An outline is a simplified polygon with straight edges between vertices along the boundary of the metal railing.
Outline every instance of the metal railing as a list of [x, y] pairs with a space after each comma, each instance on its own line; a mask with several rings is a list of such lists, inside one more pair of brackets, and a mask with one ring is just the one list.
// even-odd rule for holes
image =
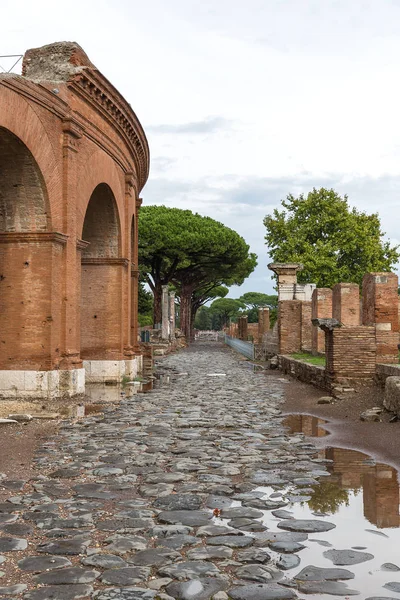
[[225, 336], [225, 343], [244, 356], [254, 361], [254, 344], [226, 335]]
[[195, 334], [195, 340], [202, 341], [218, 341], [219, 332], [215, 331], [207, 330], [203, 330], [201, 331], [197, 331]]

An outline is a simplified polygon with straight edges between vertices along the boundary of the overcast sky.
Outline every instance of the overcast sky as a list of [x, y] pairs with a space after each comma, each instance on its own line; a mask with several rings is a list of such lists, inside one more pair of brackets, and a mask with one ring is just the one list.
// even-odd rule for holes
[[69, 0], [67, 4], [48, 0], [2, 1], [1, 6], [0, 55], [23, 53], [26, 49], [62, 40], [77, 41], [84, 49], [92, 61], [129, 101], [147, 132], [152, 157], [149, 181], [142, 194], [145, 204], [157, 203], [188, 209], [213, 217], [239, 232], [259, 256], [259, 267], [240, 289], [231, 289], [231, 297], [247, 291], [272, 292], [263, 219], [289, 193], [299, 194], [324, 184], [348, 195], [351, 206], [380, 214], [384, 230], [393, 242], [399, 242], [400, 148], [400, 0], [184, 0]]

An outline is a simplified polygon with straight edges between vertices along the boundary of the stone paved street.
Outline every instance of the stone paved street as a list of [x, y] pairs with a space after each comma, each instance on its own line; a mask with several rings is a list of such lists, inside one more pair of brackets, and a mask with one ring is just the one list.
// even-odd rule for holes
[[[285, 382], [278, 377], [256, 373], [233, 352], [219, 345], [196, 343], [192, 348], [160, 360], [159, 369], [170, 381], [148, 393], [123, 400], [117, 408], [107, 407], [104, 413], [73, 421], [64, 421], [58, 434], [44, 443], [36, 456], [37, 478], [28, 482], [2, 481], [10, 490], [9, 500], [0, 504], [0, 596], [33, 600], [70, 599], [92, 597], [102, 600], [167, 598], [233, 600], [295, 598], [298, 592], [289, 571], [300, 564], [299, 552], [310, 533], [327, 531], [335, 526], [323, 518], [296, 520], [286, 508], [290, 500], [301, 501], [320, 476], [326, 475], [324, 461], [315, 457], [315, 450], [300, 434], [288, 435], [281, 423], [280, 410]], [[327, 575], [318, 573], [317, 581], [332, 593], [351, 595], [352, 590], [334, 580], [351, 578], [353, 574], [342, 567]]]

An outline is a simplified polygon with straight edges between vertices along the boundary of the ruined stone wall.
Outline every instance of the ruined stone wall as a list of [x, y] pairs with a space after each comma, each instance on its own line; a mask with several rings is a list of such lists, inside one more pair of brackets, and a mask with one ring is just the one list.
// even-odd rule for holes
[[327, 380], [324, 366], [314, 365], [289, 357], [291, 356], [279, 355], [279, 368], [286, 374], [288, 374], [303, 382], [308, 383], [325, 390], [331, 389]]
[[326, 333], [326, 362], [327, 378], [333, 386], [336, 384], [351, 385], [355, 384], [370, 383], [374, 379], [376, 360], [376, 350], [375, 327], [357, 326], [359, 327], [348, 327], [336, 328]]

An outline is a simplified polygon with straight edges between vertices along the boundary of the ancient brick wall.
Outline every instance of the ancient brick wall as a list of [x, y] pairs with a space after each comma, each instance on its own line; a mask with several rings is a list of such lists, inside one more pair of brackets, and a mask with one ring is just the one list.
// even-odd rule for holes
[[[312, 295], [312, 319], [321, 318], [332, 318], [332, 290], [328, 288], [316, 288]], [[323, 354], [325, 351], [325, 333], [316, 326], [312, 326], [312, 350], [313, 354]]]
[[332, 317], [337, 320], [342, 324], [348, 326], [360, 326], [360, 298], [359, 287], [357, 284], [349, 283], [339, 283], [334, 286], [332, 292]]
[[375, 372], [376, 356], [376, 350], [375, 327], [357, 326], [359, 327], [348, 327], [336, 328], [326, 333], [326, 365], [327, 377], [332, 385], [339, 384], [369, 383], [373, 380]]
[[398, 312], [398, 276], [392, 273], [369, 273], [364, 276], [363, 281], [363, 306], [362, 317], [364, 325], [370, 325], [375, 324], [376, 328], [376, 350], [377, 352], [376, 363], [394, 363], [398, 362], [399, 325]]
[[[128, 103], [101, 73], [95, 69], [81, 48], [73, 43], [61, 43], [29, 51], [24, 58], [23, 77], [10, 74], [0, 76], [0, 339], [0, 369], [74, 369], [82, 366], [81, 347], [99, 360], [128, 359], [140, 352], [137, 340], [137, 217], [141, 201], [139, 194], [147, 179], [149, 164], [149, 151], [143, 129]], [[96, 206], [88, 206], [95, 189], [101, 189]], [[85, 264], [88, 258], [105, 259], [102, 266]], [[84, 263], [81, 287], [81, 259]], [[102, 318], [92, 318], [97, 312]], [[107, 260], [118, 261], [111, 265]]]

